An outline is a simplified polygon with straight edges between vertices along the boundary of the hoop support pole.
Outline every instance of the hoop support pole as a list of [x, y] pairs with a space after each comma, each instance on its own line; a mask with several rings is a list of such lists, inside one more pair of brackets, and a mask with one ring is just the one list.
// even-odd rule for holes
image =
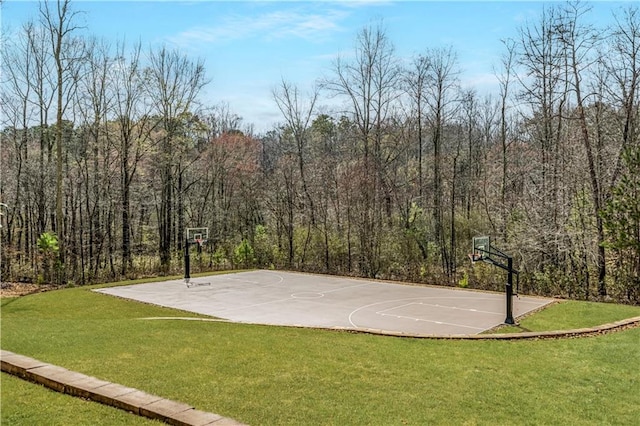
[[190, 243], [188, 239], [185, 239], [184, 252], [184, 265], [185, 273], [184, 277], [186, 285], [188, 286], [190, 282], [190, 262], [189, 249], [189, 245]]
[[513, 317], [513, 271], [513, 259], [510, 255], [507, 258], [508, 280], [506, 286], [506, 316], [505, 323], [512, 325], [516, 323]]

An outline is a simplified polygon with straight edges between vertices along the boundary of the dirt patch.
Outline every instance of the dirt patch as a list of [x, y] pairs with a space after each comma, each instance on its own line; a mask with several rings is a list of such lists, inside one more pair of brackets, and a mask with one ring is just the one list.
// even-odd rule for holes
[[58, 288], [53, 285], [41, 285], [29, 283], [21, 283], [3, 282], [0, 286], [0, 298], [17, 297], [40, 292], [52, 290]]

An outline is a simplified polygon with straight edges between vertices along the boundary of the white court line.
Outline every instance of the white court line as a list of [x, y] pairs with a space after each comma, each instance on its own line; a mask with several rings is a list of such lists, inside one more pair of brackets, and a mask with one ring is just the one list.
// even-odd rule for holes
[[279, 278], [279, 281], [275, 283], [267, 284], [270, 285], [277, 285], [283, 282], [284, 281], [284, 277], [273, 271], [266, 270], [262, 270], [258, 272], [266, 272], [270, 274], [274, 275]]
[[323, 298], [325, 296], [323, 293], [313, 292], [297, 292], [291, 294], [291, 298], [293, 299], [297, 299], [310, 300]]
[[484, 330], [485, 328], [469, 326], [461, 324], [456, 323], [452, 323], [440, 321], [430, 320], [412, 317], [403, 316], [399, 315], [385, 314], [380, 314], [383, 316], [389, 316], [401, 319], [406, 319], [415, 321], [419, 321], [433, 323], [440, 325], [448, 325], [458, 327], [468, 328], [476, 330]]
[[[486, 300], [486, 299], [475, 297], [458, 297], [436, 296], [430, 297], [415, 297], [398, 299], [392, 300], [388, 300], [376, 302], [359, 307], [355, 309], [349, 314], [348, 319], [349, 323], [354, 327], [359, 328], [359, 326], [354, 322], [353, 318], [355, 314], [362, 310], [378, 305], [393, 303], [397, 303], [402, 301], [422, 299], [447, 299], [462, 300], [466, 299], [481, 300]], [[493, 298], [489, 299], [493, 301]]]
[[328, 290], [323, 292], [319, 292], [317, 293], [323, 294], [336, 292], [348, 289], [356, 288], [371, 285], [367, 283], [366, 284], [362, 284], [351, 286], [338, 288], [333, 290]]
[[376, 314], [385, 315], [385, 311], [386, 312], [412, 305], [420, 305], [447, 309], [463, 311], [478, 313], [484, 313], [494, 315], [504, 315], [500, 312], [493, 312], [480, 310], [469, 308], [462, 308], [454, 306], [449, 306], [437, 304], [431, 304], [420, 302], [415, 302], [413, 303], [408, 303], [404, 305], [401, 305], [389, 308], [382, 311], [376, 312]]

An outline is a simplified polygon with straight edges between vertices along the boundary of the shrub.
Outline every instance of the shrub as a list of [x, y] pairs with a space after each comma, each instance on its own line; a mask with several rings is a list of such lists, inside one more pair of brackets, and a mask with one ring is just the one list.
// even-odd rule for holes
[[38, 283], [49, 283], [52, 281], [51, 272], [51, 266], [57, 264], [57, 258], [59, 250], [58, 239], [56, 234], [52, 232], [45, 232], [37, 239], [37, 245], [42, 257], [43, 273], [42, 277], [38, 276]]
[[246, 268], [250, 267], [255, 263], [254, 250], [249, 242], [246, 238], [234, 249], [234, 261], [236, 265], [241, 265]]

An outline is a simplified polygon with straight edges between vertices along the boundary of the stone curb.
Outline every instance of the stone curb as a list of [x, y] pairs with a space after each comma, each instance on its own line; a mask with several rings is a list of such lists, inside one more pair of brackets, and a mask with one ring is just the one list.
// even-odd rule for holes
[[440, 335], [428, 334], [406, 333], [373, 329], [366, 329], [338, 328], [334, 327], [329, 329], [348, 332], [411, 338], [451, 340], [515, 340], [538, 339], [553, 339], [579, 337], [587, 337], [621, 330], [626, 328], [640, 326], [640, 316], [598, 326], [587, 328], [534, 332], [510, 333], [480, 334], [458, 334]]
[[8, 351], [0, 349], [0, 362], [2, 371], [45, 386], [59, 392], [95, 401], [145, 417], [162, 421], [169, 424], [179, 426], [220, 426], [243, 425], [235, 420], [211, 413], [198, 410], [186, 404], [166, 399], [131, 388], [105, 381]]

